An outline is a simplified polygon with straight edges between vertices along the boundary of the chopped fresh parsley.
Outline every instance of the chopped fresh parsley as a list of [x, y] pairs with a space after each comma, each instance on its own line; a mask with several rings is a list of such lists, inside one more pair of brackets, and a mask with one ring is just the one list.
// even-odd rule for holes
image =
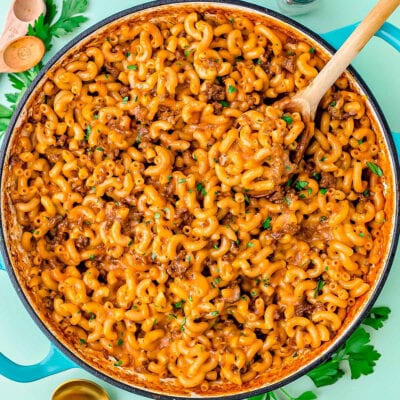
[[136, 65], [128, 65], [127, 68], [129, 70], [137, 70], [138, 68], [138, 66]]
[[181, 184], [186, 182], [186, 179], [184, 178], [182, 178], [178, 180], [178, 184]]
[[180, 326], [180, 330], [183, 332], [185, 331], [186, 319], [186, 317], [184, 317], [182, 322]]
[[91, 127], [92, 126], [88, 125], [85, 132], [84, 141], [87, 142], [88, 142], [89, 138], [91, 134]]
[[122, 346], [123, 342], [123, 339], [119, 338], [117, 342], [118, 347], [119, 346]]
[[328, 189], [326, 188], [320, 188], [320, 192], [323, 196], [324, 195], [327, 193]]
[[211, 314], [211, 316], [215, 317], [219, 315], [219, 311], [212, 311]]
[[319, 280], [317, 283], [317, 285], [314, 291], [314, 298], [318, 298], [317, 297], [322, 290], [326, 283], [324, 280]]
[[123, 361], [122, 363], [122, 360], [118, 360], [115, 364], [114, 362], [114, 366], [118, 366], [118, 367], [122, 365]]
[[383, 176], [383, 172], [380, 167], [376, 164], [368, 161], [367, 163], [366, 163], [368, 167], [371, 171], [373, 173], [381, 177]]
[[320, 222], [326, 221], [328, 218], [327, 216], [321, 216], [320, 218]]
[[182, 300], [176, 303], [174, 303], [174, 307], [178, 309], [181, 308], [182, 308], [184, 301], [185, 300]]
[[321, 179], [321, 174], [316, 172], [313, 172], [312, 176], [315, 180], [319, 182]]
[[154, 219], [159, 219], [161, 216], [161, 214], [157, 212], [157, 213], [154, 214]]
[[213, 282], [217, 285], [219, 285], [220, 281], [221, 283], [221, 278], [217, 278], [219, 277], [215, 278], [214, 278]]
[[203, 183], [198, 183], [196, 186], [197, 191], [203, 195], [204, 196], [208, 195], [207, 194], [207, 192], [202, 184]]
[[248, 248], [253, 248], [254, 247], [254, 243], [250, 242], [248, 242], [246, 246]]
[[81, 344], [87, 344], [86, 340], [85, 340], [81, 338], [79, 338], [80, 345]]
[[230, 85], [228, 87], [228, 93], [233, 93], [237, 91], [237, 90], [234, 86]]
[[95, 259], [95, 255], [94, 254], [90, 254], [90, 257], [89, 255], [90, 260], [94, 260]]
[[331, 107], [335, 107], [337, 103], [335, 102], [337, 101], [333, 101], [328, 105]]
[[122, 104], [127, 104], [129, 99], [129, 97], [127, 96], [122, 99]]
[[308, 181], [296, 181], [295, 185], [295, 189], [298, 191], [300, 191], [306, 189], [308, 185]]
[[272, 221], [272, 217], [268, 216], [270, 217], [268, 217], [264, 220], [263, 225], [262, 224], [263, 229], [272, 229], [271, 222]]
[[224, 100], [220, 100], [219, 103], [224, 107], [229, 107], [229, 103], [228, 102]]
[[316, 50], [316, 49], [312, 47], [309, 49], [309, 53], [314, 54]]
[[287, 124], [291, 124], [293, 122], [293, 118], [290, 116], [285, 114], [280, 118], [283, 119]]
[[282, 200], [284, 204], [289, 205], [291, 204], [291, 202], [290, 198], [289, 198], [285, 196]]

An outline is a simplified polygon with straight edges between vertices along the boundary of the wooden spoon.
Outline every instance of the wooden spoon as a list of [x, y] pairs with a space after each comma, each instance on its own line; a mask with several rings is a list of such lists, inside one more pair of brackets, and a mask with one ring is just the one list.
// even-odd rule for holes
[[33, 37], [25, 37], [29, 24], [33, 25], [35, 20], [42, 14], [46, 13], [46, 8], [44, 0], [14, 0], [11, 5], [7, 17], [5, 27], [0, 38], [0, 72], [20, 72], [29, 69], [38, 63], [44, 55], [44, 47], [43, 43], [40, 39]]
[[310, 84], [292, 97], [283, 99], [275, 103], [274, 106], [286, 111], [293, 112], [300, 112], [303, 120], [306, 124], [306, 128], [301, 138], [293, 161], [297, 165], [302, 158], [310, 140], [313, 135], [313, 123], [319, 103], [324, 95], [346, 69], [352, 61], [370, 39], [400, 4], [400, 0], [379, 0], [378, 2], [364, 19]]

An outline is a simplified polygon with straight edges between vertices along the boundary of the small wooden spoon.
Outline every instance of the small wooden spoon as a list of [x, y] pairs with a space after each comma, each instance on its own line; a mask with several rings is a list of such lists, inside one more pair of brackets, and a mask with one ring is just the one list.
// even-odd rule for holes
[[297, 165], [302, 158], [310, 140], [313, 135], [313, 124], [318, 106], [323, 96], [346, 69], [352, 61], [370, 39], [400, 4], [400, 0], [379, 0], [378, 2], [360, 24], [348, 38], [340, 48], [309, 85], [291, 98], [285, 98], [275, 103], [274, 106], [286, 111], [293, 112], [300, 112], [307, 127], [301, 138], [293, 161]]
[[20, 72], [29, 69], [38, 63], [44, 55], [44, 47], [43, 43], [40, 39], [33, 37], [25, 37], [29, 24], [33, 25], [36, 19], [42, 14], [46, 13], [46, 6], [44, 0], [13, 0], [8, 13], [5, 26], [0, 38], [0, 72]]

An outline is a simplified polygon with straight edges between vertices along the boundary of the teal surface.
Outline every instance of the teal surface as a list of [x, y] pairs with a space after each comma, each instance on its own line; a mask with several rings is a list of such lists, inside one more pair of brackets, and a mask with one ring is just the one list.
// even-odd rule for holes
[[[76, 378], [84, 378], [93, 380], [105, 387], [113, 400], [140, 399], [141, 397], [116, 388], [96, 378], [80, 368], [73, 368], [63, 372], [58, 372], [73, 366], [69, 361], [52, 350], [46, 337], [35, 325], [22, 305], [6, 274], [0, 270], [0, 352], [20, 365], [31, 365], [39, 363], [37, 368], [22, 369], [12, 363], [7, 364], [8, 376], [18, 375], [22, 382], [40, 378], [50, 374], [52, 375], [29, 383], [14, 382], [0, 375], [0, 399], [29, 400], [50, 399], [53, 391], [63, 381]], [[388, 305], [392, 310], [392, 314], [384, 328], [377, 332], [372, 332], [372, 342], [382, 355], [373, 374], [353, 381], [347, 376], [335, 385], [316, 389], [308, 378], [302, 378], [288, 386], [291, 394], [298, 394], [305, 390], [313, 390], [318, 395], [318, 399], [329, 400], [337, 399], [346, 400], [360, 399], [369, 400], [380, 398], [399, 399], [400, 355], [400, 346], [397, 338], [400, 325], [400, 298], [398, 288], [400, 280], [399, 262], [400, 253], [398, 252], [387, 283], [377, 302], [378, 305]], [[357, 58], [353, 64], [369, 86], [383, 109], [392, 131], [400, 132], [399, 104], [400, 86], [400, 54], [380, 39], [374, 38]], [[338, 33], [337, 28], [345, 27], [359, 21], [374, 4], [373, 0], [322, 0], [318, 8], [310, 14], [301, 16], [295, 19], [319, 33], [331, 32], [324, 37], [339, 44], [352, 28], [346, 28]], [[88, 14], [90, 20], [81, 30], [98, 21], [120, 10], [145, 2], [122, 0], [115, 2], [104, 0], [89, 0], [90, 4]], [[388, 39], [398, 49], [400, 38], [395, 28], [388, 25], [381, 36], [386, 37], [394, 35]], [[1, 103], [9, 88], [8, 83], [4, 76], [0, 76], [0, 97]], [[69, 35], [57, 41], [51, 55], [74, 37]], [[255, 3], [277, 10], [275, 0], [263, 0]], [[400, 27], [400, 9], [388, 20], [396, 26]], [[12, 0], [1, 0], [2, 11], [7, 9]], [[0, 14], [0, 28], [4, 25], [6, 13]], [[396, 146], [400, 150], [400, 133], [395, 138]], [[61, 4], [61, 0], [56, 0], [56, 4]]]

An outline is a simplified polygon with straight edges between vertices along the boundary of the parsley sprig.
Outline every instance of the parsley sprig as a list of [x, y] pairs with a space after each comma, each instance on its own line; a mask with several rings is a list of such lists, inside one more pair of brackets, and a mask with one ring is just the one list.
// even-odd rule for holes
[[[345, 375], [344, 366], [347, 362], [351, 375], [351, 379], [357, 379], [361, 376], [373, 373], [376, 362], [381, 356], [375, 348], [370, 343], [370, 335], [363, 326], [359, 326], [350, 337], [345, 344], [340, 347], [333, 355], [331, 359], [314, 369], [307, 374], [311, 379], [316, 387], [320, 387], [333, 384]], [[317, 399], [317, 395], [311, 391], [307, 391], [296, 397], [291, 396], [284, 387], [275, 391], [252, 397], [247, 400], [312, 400]], [[389, 307], [375, 307], [370, 312], [363, 322], [363, 325], [369, 326], [377, 330], [383, 327], [383, 322], [388, 319], [390, 312]]]
[[70, 33], [75, 29], [88, 20], [88, 18], [82, 15], [87, 9], [88, 5], [88, 0], [63, 0], [61, 14], [55, 23], [54, 20], [57, 14], [57, 7], [53, 0], [46, 0], [46, 8], [47, 10], [46, 15], [41, 14], [32, 27], [31, 24], [28, 29], [28, 35], [35, 36], [41, 39], [44, 43], [46, 47], [46, 50], [50, 50], [52, 46], [52, 41], [54, 37], [58, 38], [65, 34]]
[[[54, 22], [56, 16], [58, 11], [54, 0], [46, 0], [46, 15], [40, 15], [33, 25], [28, 26], [28, 35], [35, 36], [41, 39], [44, 43], [47, 51], [51, 49], [53, 39], [60, 37], [73, 31], [89, 19], [82, 15], [87, 9], [88, 5], [88, 0], [63, 0], [59, 18]], [[17, 92], [4, 94], [9, 106], [0, 104], [0, 138], [3, 136], [8, 126], [14, 111], [22, 96], [41, 69], [44, 64], [40, 63], [29, 70], [24, 72], [7, 74], [12, 86]]]

